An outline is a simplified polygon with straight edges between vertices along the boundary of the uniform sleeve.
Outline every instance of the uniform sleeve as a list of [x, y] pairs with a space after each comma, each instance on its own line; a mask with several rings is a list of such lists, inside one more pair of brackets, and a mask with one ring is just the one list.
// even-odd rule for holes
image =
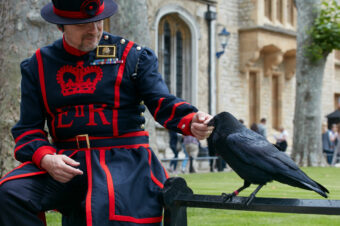
[[12, 134], [15, 140], [15, 144], [14, 157], [20, 162], [33, 161], [39, 168], [41, 159], [47, 154], [52, 154], [56, 153], [56, 149], [50, 144], [47, 138], [47, 133], [44, 129], [45, 121], [45, 115], [39, 83], [38, 77], [37, 73], [32, 73], [31, 67], [37, 65], [32, 58], [21, 62], [21, 69], [22, 76], [21, 87], [20, 119], [20, 120], [12, 129]]
[[138, 90], [142, 97], [146, 105], [156, 121], [158, 122], [166, 128], [187, 135], [191, 135], [190, 124], [193, 117], [197, 112], [196, 108], [187, 102], [170, 94], [167, 87], [158, 70], [158, 62], [157, 58], [152, 50], [145, 48], [139, 57], [138, 70], [137, 72], [138, 76]]

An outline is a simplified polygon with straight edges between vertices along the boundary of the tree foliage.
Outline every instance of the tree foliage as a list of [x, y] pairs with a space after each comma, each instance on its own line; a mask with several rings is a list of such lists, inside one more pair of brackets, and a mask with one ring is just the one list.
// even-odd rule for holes
[[323, 0], [321, 5], [321, 9], [319, 15], [316, 19], [313, 26], [310, 30], [310, 34], [312, 39], [311, 45], [306, 46], [306, 50], [308, 58], [313, 62], [315, 62], [325, 57], [331, 52], [335, 49], [340, 49], [340, 6], [336, 0]]

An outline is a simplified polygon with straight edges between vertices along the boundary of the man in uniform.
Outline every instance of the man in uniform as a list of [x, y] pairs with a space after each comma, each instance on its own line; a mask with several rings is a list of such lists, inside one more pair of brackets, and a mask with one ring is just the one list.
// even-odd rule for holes
[[[131, 41], [103, 32], [103, 20], [116, 12], [117, 6], [113, 0], [54, 0], [41, 10], [42, 17], [49, 22], [56, 24], [63, 32], [63, 38], [50, 45], [37, 50], [35, 54], [21, 63], [22, 83], [22, 90], [20, 120], [11, 130], [16, 143], [14, 155], [22, 164], [6, 175], [0, 180], [0, 225], [44, 225], [43, 214], [46, 210], [56, 209], [63, 214], [63, 225], [107, 226], [112, 225], [160, 225], [162, 218], [161, 190], [168, 175], [151, 149], [148, 142], [148, 134], [144, 129], [145, 120], [143, 114], [146, 105], [155, 119], [166, 128], [187, 135], [193, 135], [199, 139], [204, 139], [209, 136], [213, 128], [206, 126], [211, 116], [196, 109], [188, 103], [170, 94], [158, 70], [157, 58], [150, 49], [140, 47]], [[52, 142], [50, 142], [44, 127], [46, 121]]]

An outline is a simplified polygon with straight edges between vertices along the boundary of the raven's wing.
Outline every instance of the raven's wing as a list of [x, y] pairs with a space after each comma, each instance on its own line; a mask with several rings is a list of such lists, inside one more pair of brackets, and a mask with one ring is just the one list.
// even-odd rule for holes
[[237, 156], [243, 161], [249, 164], [266, 171], [273, 173], [278, 172], [278, 170], [285, 170], [290, 169], [295, 170], [299, 169], [293, 160], [288, 157], [284, 152], [278, 151], [276, 147], [265, 139], [264, 137], [250, 130], [246, 129], [241, 132], [237, 133], [231, 134], [226, 138], [226, 144], [233, 153]]

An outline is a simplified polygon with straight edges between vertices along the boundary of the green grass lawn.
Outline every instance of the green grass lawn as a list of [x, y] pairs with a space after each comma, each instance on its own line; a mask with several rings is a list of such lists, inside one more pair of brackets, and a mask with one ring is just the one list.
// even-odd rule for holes
[[[297, 214], [253, 212], [196, 208], [188, 208], [188, 225], [192, 226], [211, 225], [217, 226], [236, 225], [248, 226], [259, 225], [290, 225], [295, 226], [306, 225], [311, 226], [322, 225], [329, 226], [340, 225], [340, 216], [315, 215]], [[235, 190], [239, 187], [243, 185], [243, 180], [237, 176], [234, 172], [224, 172], [222, 173], [212, 173], [192, 174], [180, 175], [187, 181], [188, 186], [192, 188], [195, 194], [220, 195], [222, 192], [229, 193]], [[275, 182], [272, 182], [261, 189], [257, 196], [258, 197], [292, 198], [311, 199], [324, 199], [315, 192], [296, 188]], [[336, 199], [340, 200], [340, 168], [303, 168], [304, 171], [312, 178], [326, 187], [330, 192], [329, 199]], [[61, 225], [60, 220], [60, 214], [52, 212], [47, 214], [48, 226], [57, 226]], [[241, 193], [240, 196], [248, 196], [257, 186], [253, 185]]]
[[[278, 225], [309, 225], [323, 225], [327, 226], [340, 225], [340, 216], [296, 214], [276, 213], [253, 212], [247, 211], [238, 211], [210, 209], [194, 208], [188, 208], [188, 225], [194, 226], [209, 225], [219, 226], [232, 225]], [[199, 194], [220, 195], [222, 192], [229, 193], [235, 190], [239, 187], [243, 185], [243, 181], [235, 172], [224, 172], [222, 173], [192, 174], [183, 176], [189, 185], [193, 190], [195, 194]], [[273, 182], [268, 184], [259, 191], [257, 197], [293, 198], [310, 199], [325, 199], [314, 192], [293, 187], [276, 182]], [[330, 192], [329, 199], [336, 199], [340, 200], [340, 168], [303, 168], [303, 170], [312, 178], [326, 187]], [[256, 185], [252, 185], [251, 187], [243, 191], [239, 196], [247, 196], [256, 189]]]

